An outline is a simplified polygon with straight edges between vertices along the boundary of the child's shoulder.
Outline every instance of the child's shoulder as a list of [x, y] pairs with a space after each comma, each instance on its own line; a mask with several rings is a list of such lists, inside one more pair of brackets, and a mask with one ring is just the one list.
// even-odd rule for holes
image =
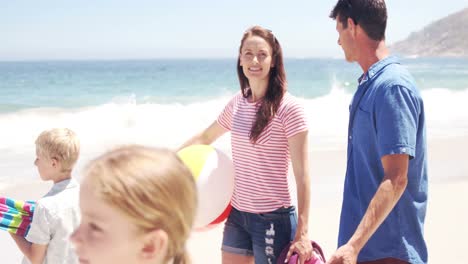
[[79, 183], [75, 179], [71, 178], [71, 179], [54, 184], [48, 193], [44, 197], [40, 198], [37, 202], [38, 207], [42, 207], [42, 209], [55, 211], [58, 210], [63, 209], [66, 207], [75, 206], [78, 204], [79, 196]]

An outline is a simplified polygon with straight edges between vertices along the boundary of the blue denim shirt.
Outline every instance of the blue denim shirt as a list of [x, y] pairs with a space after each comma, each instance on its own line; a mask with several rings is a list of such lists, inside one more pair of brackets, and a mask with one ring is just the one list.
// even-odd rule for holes
[[366, 211], [370, 202], [383, 179], [384, 173], [381, 158], [386, 155], [399, 154], [409, 154], [408, 183], [402, 196], [390, 214], [376, 231], [361, 251], [358, 257], [358, 261], [366, 261], [390, 257], [401, 259], [413, 263], [427, 263], [427, 250], [423, 235], [423, 228], [427, 202], [427, 162], [424, 107], [422, 99], [411, 76], [406, 69], [400, 65], [396, 57], [388, 57], [371, 66], [367, 72], [360, 77], [359, 84], [350, 107], [350, 119], [348, 135], [347, 168], [345, 181], [338, 242], [339, 246], [347, 243], [355, 231]]

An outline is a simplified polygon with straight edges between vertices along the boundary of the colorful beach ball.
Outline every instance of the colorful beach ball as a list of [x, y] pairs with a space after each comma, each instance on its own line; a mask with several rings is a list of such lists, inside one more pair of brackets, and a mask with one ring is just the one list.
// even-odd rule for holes
[[229, 214], [231, 208], [230, 201], [232, 196], [234, 185], [234, 168], [231, 159], [221, 151], [209, 145], [191, 145], [179, 151], [178, 155], [191, 171], [196, 181], [199, 201], [197, 216], [195, 220], [195, 230], [202, 230], [208, 229], [225, 220]]

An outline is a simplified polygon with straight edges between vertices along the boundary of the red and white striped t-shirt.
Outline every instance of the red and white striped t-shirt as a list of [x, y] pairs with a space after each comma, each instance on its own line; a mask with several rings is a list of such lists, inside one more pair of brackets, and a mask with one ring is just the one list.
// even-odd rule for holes
[[232, 157], [235, 170], [235, 183], [232, 204], [238, 210], [255, 213], [269, 212], [282, 207], [292, 206], [290, 191], [287, 178], [290, 160], [288, 138], [309, 129], [303, 108], [291, 94], [285, 93], [276, 114], [264, 129], [255, 144], [251, 143], [249, 136], [260, 102], [251, 103], [239, 93], [229, 102], [217, 120], [220, 125], [231, 132]]

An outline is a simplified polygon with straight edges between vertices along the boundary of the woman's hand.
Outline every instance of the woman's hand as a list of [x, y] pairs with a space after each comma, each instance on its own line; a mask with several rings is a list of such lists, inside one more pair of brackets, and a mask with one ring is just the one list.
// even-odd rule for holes
[[303, 264], [307, 261], [311, 259], [313, 256], [313, 249], [310, 241], [308, 237], [302, 236], [298, 238], [297, 238], [292, 242], [285, 260], [285, 263], [288, 263], [290, 258], [291, 257], [293, 253], [297, 253], [299, 256], [298, 262], [299, 264]]

